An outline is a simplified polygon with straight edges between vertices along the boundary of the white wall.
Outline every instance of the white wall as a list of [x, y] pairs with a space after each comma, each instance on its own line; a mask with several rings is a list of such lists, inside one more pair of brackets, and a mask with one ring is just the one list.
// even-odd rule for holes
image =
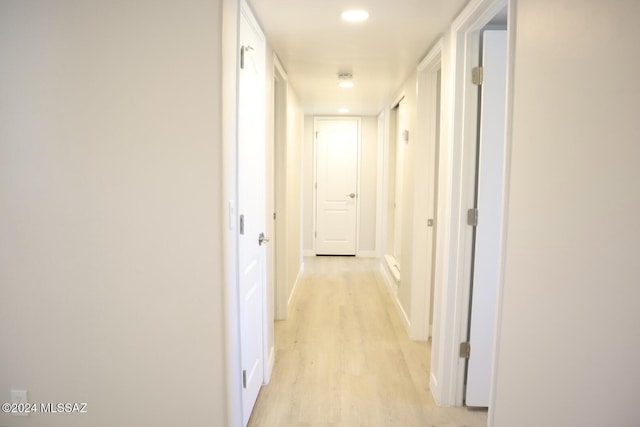
[[[430, 204], [429, 193], [432, 183], [428, 182], [433, 171], [428, 172], [433, 166], [429, 161], [429, 152], [434, 150], [435, 138], [429, 135], [436, 133], [429, 121], [429, 108], [424, 107], [435, 95], [436, 85], [428, 86], [423, 75], [420, 110], [421, 118], [418, 122], [418, 71], [410, 75], [402, 85], [394, 98], [394, 105], [400, 98], [403, 111], [393, 110], [393, 104], [388, 105], [389, 118], [385, 132], [384, 150], [386, 157], [380, 167], [385, 170], [384, 185], [388, 192], [384, 205], [381, 246], [387, 255], [395, 255], [395, 265], [401, 265], [400, 281], [390, 264], [386, 260], [381, 264], [391, 292], [395, 295], [397, 308], [411, 338], [425, 340], [429, 335], [429, 327], [431, 291], [431, 272], [427, 267], [428, 257], [433, 257], [432, 248], [428, 246], [427, 219], [436, 216], [428, 211]], [[404, 129], [408, 131], [408, 142], [401, 142], [400, 149], [396, 149], [397, 139]], [[395, 215], [401, 215], [400, 229], [395, 230]], [[401, 208], [394, 207], [395, 191], [400, 191], [397, 205]], [[440, 43], [436, 49], [439, 56], [441, 52]], [[395, 179], [401, 179], [403, 183], [396, 185]], [[399, 252], [393, 249], [396, 244], [400, 245]], [[397, 253], [401, 253], [401, 260], [397, 259]]]
[[640, 156], [640, 91], [636, 82], [640, 65], [639, 28], [640, 3], [633, 1], [604, 2], [592, 0], [525, 0], [517, 1], [513, 123], [506, 260], [492, 417], [494, 427], [555, 425], [570, 426], [630, 426], [640, 424], [637, 390], [640, 383], [640, 361], [638, 254], [640, 197], [638, 160]]
[[[227, 422], [225, 381], [221, 215], [221, 1], [188, 1], [84, 2], [60, 1], [4, 1], [0, 3], [0, 154], [0, 342], [0, 401], [8, 401], [10, 388], [28, 389], [31, 402], [88, 402], [87, 414], [76, 416], [39, 414], [19, 419], [0, 413], [0, 425], [37, 426], [185, 425], [213, 425]], [[188, 408], [188, 412], [167, 408]]]
[[303, 196], [303, 244], [305, 256], [315, 256], [314, 245], [314, 231], [313, 214], [315, 192], [314, 187], [314, 116], [304, 115], [304, 148], [303, 181], [304, 185]]
[[358, 250], [359, 254], [375, 256], [376, 244], [376, 218], [377, 196], [377, 178], [378, 121], [377, 116], [363, 116], [361, 119], [361, 130], [362, 134], [361, 141], [360, 184], [360, 188], [358, 196], [360, 213], [359, 218], [359, 235]]
[[[395, 99], [405, 96], [402, 102], [406, 112], [404, 119], [405, 124], [399, 123], [398, 133], [405, 129], [409, 132], [409, 141], [405, 143], [403, 153], [404, 159], [395, 163], [403, 165], [403, 169], [396, 177], [403, 180], [402, 185], [395, 187], [402, 189], [401, 202], [402, 225], [400, 241], [402, 258], [401, 265], [401, 280], [398, 286], [397, 297], [408, 322], [411, 318], [411, 308], [412, 288], [411, 273], [413, 266], [412, 255], [413, 217], [413, 207], [414, 203], [413, 194], [415, 185], [421, 185], [421, 183], [414, 183], [414, 171], [416, 166], [416, 146], [418, 142], [416, 137], [417, 85], [417, 73], [413, 72], [405, 82]], [[391, 134], [391, 144], [395, 144], [396, 134]], [[387, 248], [391, 248], [391, 242], [388, 242]]]
[[[358, 221], [359, 225], [359, 240], [357, 244], [358, 255], [369, 256], [375, 256], [376, 244], [376, 217], [377, 195], [377, 169], [378, 131], [377, 116], [362, 116], [361, 121], [361, 146], [360, 185], [359, 198], [360, 208]], [[314, 116], [304, 116], [304, 205], [303, 209], [304, 217], [304, 250], [307, 255], [314, 255], [313, 237], [314, 233], [313, 225], [314, 177]]]
[[[276, 313], [277, 319], [286, 319], [290, 302], [299, 278], [303, 271], [303, 227], [302, 222], [303, 200], [303, 157], [306, 153], [304, 145], [304, 116], [300, 102], [295, 91], [286, 79], [286, 71], [281, 69], [279, 73], [283, 79], [278, 88], [279, 108], [285, 110], [279, 124], [283, 129], [274, 146], [275, 124], [274, 106], [275, 102], [273, 59], [273, 52], [270, 50], [267, 77], [269, 89], [267, 111], [268, 111], [267, 142], [270, 155], [268, 161], [270, 168], [275, 157], [277, 166], [272, 172], [275, 176], [275, 188], [271, 185], [270, 191], [277, 193], [275, 206], [270, 211], [268, 221], [273, 224], [272, 213], [277, 212], [276, 232], [271, 228], [270, 233], [275, 239], [269, 249], [276, 249], [277, 259], [278, 300]], [[268, 292], [273, 296], [273, 287]], [[270, 193], [268, 200], [272, 198]]]
[[413, 230], [412, 226], [414, 209], [414, 186], [423, 184], [415, 182], [414, 178], [415, 172], [415, 168], [421, 166], [415, 164], [416, 156], [416, 115], [417, 107], [416, 90], [417, 76], [414, 71], [405, 84], [405, 100], [407, 107], [407, 119], [409, 135], [409, 140], [405, 147], [405, 158], [403, 175], [402, 228], [402, 280], [398, 289], [398, 296], [406, 314], [411, 318], [411, 302], [413, 290], [413, 285], [410, 278], [411, 272], [414, 268], [411, 256], [412, 250]]
[[304, 114], [299, 100], [294, 90], [289, 86], [287, 97], [287, 134], [286, 175], [286, 219], [287, 249], [287, 284], [289, 288], [289, 296], [291, 296], [303, 268], [303, 239], [302, 235], [303, 225], [302, 211], [303, 207], [303, 170], [304, 148]]

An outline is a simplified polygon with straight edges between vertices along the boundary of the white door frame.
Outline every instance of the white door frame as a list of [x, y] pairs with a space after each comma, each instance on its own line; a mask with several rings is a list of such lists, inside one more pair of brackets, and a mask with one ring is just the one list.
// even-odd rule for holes
[[[435, 185], [428, 184], [427, 191], [423, 185], [414, 185], [414, 195], [411, 253], [412, 261], [411, 277], [412, 291], [411, 306], [410, 337], [414, 340], [428, 340], [430, 333], [429, 325], [431, 308], [432, 256], [432, 243], [434, 236], [434, 227], [429, 227], [428, 220], [434, 218]], [[442, 47], [443, 43], [440, 38], [417, 68], [418, 83], [417, 102], [416, 141], [414, 151], [414, 182], [423, 183], [433, 183], [435, 172], [435, 161], [437, 137], [437, 96], [438, 72], [441, 68]]]
[[[475, 166], [478, 94], [477, 89], [471, 82], [470, 70], [479, 64], [479, 33], [505, 6], [514, 4], [511, 0], [472, 0], [454, 21], [449, 36], [449, 53], [443, 63], [443, 102], [442, 109], [440, 189], [444, 199], [438, 208], [438, 238], [432, 357], [430, 385], [437, 403], [446, 406], [462, 406], [464, 395], [465, 359], [458, 356], [460, 343], [466, 341], [468, 326], [473, 228], [466, 224], [466, 209], [473, 207], [475, 192]], [[507, 80], [511, 81], [513, 56], [512, 48], [514, 31], [509, 21], [509, 69]], [[511, 95], [511, 83], [507, 84], [507, 100]], [[508, 174], [505, 178], [505, 195], [508, 190]], [[510, 139], [506, 139], [506, 150], [508, 158]], [[507, 218], [505, 196], [503, 218]], [[512, 104], [507, 101], [507, 112]], [[508, 112], [507, 127], [511, 121]], [[505, 234], [503, 220], [503, 239]], [[508, 160], [505, 167], [508, 171]]]
[[226, 407], [227, 416], [226, 423], [232, 427], [240, 427], [242, 423], [242, 372], [240, 354], [240, 340], [238, 275], [237, 258], [238, 238], [236, 232], [237, 168], [238, 89], [239, 59], [239, 30], [240, 2], [236, 0], [223, 0], [222, 15], [222, 31], [224, 35], [222, 47], [222, 72], [223, 76], [222, 95], [222, 161], [223, 196], [228, 208], [225, 213], [226, 223], [223, 234], [223, 238], [225, 273], [224, 293], [225, 319], [225, 354], [227, 363], [225, 375], [228, 400]]
[[[358, 135], [357, 148], [357, 171], [356, 194], [360, 194], [361, 151], [361, 142], [362, 138], [361, 121], [361, 117], [343, 116], [319, 116], [314, 117], [313, 144], [313, 183], [313, 229], [314, 233], [313, 244], [313, 253], [317, 254], [316, 245], [316, 239], [315, 234], [317, 230], [317, 189], [315, 183], [317, 183], [317, 141], [316, 134], [318, 121], [344, 121], [348, 120], [357, 122]], [[355, 256], [359, 251], [360, 200], [360, 197], [356, 197], [356, 238]]]

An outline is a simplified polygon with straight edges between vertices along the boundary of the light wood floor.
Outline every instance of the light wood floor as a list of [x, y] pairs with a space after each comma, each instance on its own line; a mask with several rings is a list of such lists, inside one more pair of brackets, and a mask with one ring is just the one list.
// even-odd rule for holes
[[487, 412], [462, 408], [441, 408], [436, 406], [429, 390], [430, 346], [425, 342], [413, 342], [409, 340], [374, 260], [345, 257], [314, 257], [305, 259], [305, 274], [297, 289], [289, 320], [275, 322], [276, 361], [270, 384], [262, 388], [249, 423], [250, 426], [312, 426], [475, 427], [486, 426]]

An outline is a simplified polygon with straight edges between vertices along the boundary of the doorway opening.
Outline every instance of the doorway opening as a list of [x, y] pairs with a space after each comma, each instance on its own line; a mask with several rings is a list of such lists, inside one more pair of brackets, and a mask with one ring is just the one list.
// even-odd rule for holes
[[[446, 262], [436, 274], [436, 297], [438, 302], [434, 307], [434, 336], [431, 387], [438, 402], [443, 405], [462, 406], [465, 402], [465, 377], [467, 364], [470, 302], [471, 291], [473, 239], [475, 213], [468, 210], [475, 208], [476, 158], [479, 96], [477, 86], [472, 82], [473, 68], [480, 66], [480, 36], [483, 29], [497, 16], [506, 16], [507, 0], [485, 0], [469, 5], [452, 24], [450, 69], [445, 70], [443, 83], [448, 93], [444, 101], [443, 111], [447, 109], [449, 115], [443, 124], [442, 141], [448, 141], [446, 148], [441, 149], [442, 165], [446, 165], [446, 170], [441, 171], [441, 190], [449, 195], [446, 206], [439, 208], [441, 226], [437, 229], [444, 232], [438, 253], [446, 257]], [[508, 159], [498, 172], [508, 182], [505, 172], [508, 168]], [[502, 203], [499, 208], [504, 219], [506, 208]], [[506, 98], [508, 108], [510, 95], [507, 83]], [[505, 135], [507, 126], [503, 125], [502, 131]], [[499, 259], [498, 272], [503, 262]], [[490, 331], [495, 332], [495, 321]], [[498, 226], [502, 235], [503, 224]], [[489, 370], [489, 382], [493, 375]], [[509, 29], [507, 40], [512, 36]], [[502, 240], [500, 236], [499, 243], [501, 249]], [[507, 63], [512, 59], [508, 54]]]

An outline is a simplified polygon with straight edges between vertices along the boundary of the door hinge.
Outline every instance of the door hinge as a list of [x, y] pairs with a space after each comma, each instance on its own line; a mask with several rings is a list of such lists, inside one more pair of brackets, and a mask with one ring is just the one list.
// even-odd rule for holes
[[254, 49], [250, 46], [248, 45], [246, 46], [242, 46], [240, 50], [240, 69], [244, 69], [245, 57], [245, 52], [248, 51], [252, 50]]
[[276, 220], [276, 214], [274, 211], [273, 216], [273, 220]]
[[318, 136], [318, 131], [315, 131], [315, 137], [317, 140]]
[[473, 208], [468, 210], [467, 221], [468, 225], [476, 227], [478, 224], [478, 210], [477, 208]]
[[242, 372], [242, 376], [243, 388], [247, 388], [247, 374], [246, 370], [243, 370]]
[[244, 235], [244, 215], [240, 215], [239, 220], [239, 233], [242, 235]]
[[459, 357], [469, 359], [470, 357], [470, 342], [464, 342], [460, 344]]
[[483, 78], [484, 76], [483, 67], [479, 66], [480, 67], [474, 67], [472, 70], [472, 83], [479, 86], [483, 84]]
[[317, 238], [317, 231], [314, 232], [314, 237]]
[[316, 181], [315, 186], [314, 184], [316, 191], [317, 189], [317, 183]]

